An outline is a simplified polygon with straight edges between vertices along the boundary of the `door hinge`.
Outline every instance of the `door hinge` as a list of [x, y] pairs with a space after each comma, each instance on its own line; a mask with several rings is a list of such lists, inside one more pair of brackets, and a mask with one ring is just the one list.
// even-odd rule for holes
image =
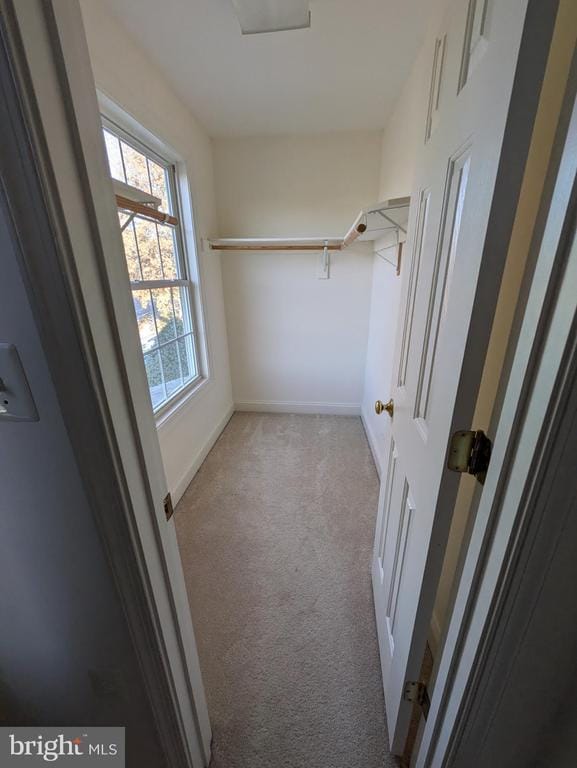
[[407, 681], [404, 686], [403, 697], [404, 700], [411, 703], [417, 704], [421, 709], [426, 720], [430, 707], [430, 701], [426, 684], [422, 682]]
[[166, 518], [167, 521], [170, 520], [174, 512], [171, 495], [169, 492], [165, 497], [163, 501], [163, 505]]
[[470, 430], [468, 431], [458, 431], [454, 433], [450, 440], [447, 466], [449, 470], [462, 473], [468, 473], [475, 476], [479, 482], [483, 485], [490, 460], [492, 447], [492, 443], [482, 430]]

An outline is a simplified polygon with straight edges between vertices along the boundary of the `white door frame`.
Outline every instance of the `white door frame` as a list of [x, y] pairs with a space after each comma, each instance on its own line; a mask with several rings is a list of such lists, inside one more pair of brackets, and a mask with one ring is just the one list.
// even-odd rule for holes
[[20, 265], [73, 449], [109, 560], [141, 667], [168, 767], [201, 768], [210, 760], [211, 731], [173, 521], [166, 521], [163, 507], [166, 485], [130, 296], [119, 288], [125, 281], [115, 279], [126, 266], [102, 140], [98, 107], [79, 5], [72, 0], [0, 0], [0, 133], [3, 148], [0, 169], [14, 229], [20, 241]]
[[[513, 673], [518, 659], [538, 653], [537, 635], [528, 631], [544, 585], [555, 564], [559, 542], [566, 534], [568, 517], [575, 502], [575, 482], [567, 482], [567, 460], [574, 462], [567, 431], [574, 427], [577, 411], [575, 392], [577, 361], [577, 237], [577, 56], [572, 67], [540, 214], [545, 223], [535, 235], [531, 280], [527, 280], [519, 311], [519, 331], [502, 403], [489, 472], [476, 515], [433, 691], [431, 706], [414, 764], [418, 767], [465, 766], [473, 768], [494, 764], [488, 755], [499, 754], [506, 765], [527, 765], [508, 758], [505, 750], [515, 742], [514, 729], [520, 729], [519, 741], [532, 734], [531, 726], [558, 709], [562, 695], [523, 697]], [[552, 683], [568, 645], [573, 656], [573, 644], [551, 641], [550, 654], [539, 655], [539, 673], [546, 686]], [[548, 609], [558, 635], [573, 631], [574, 617], [567, 608], [567, 598], [563, 591]], [[517, 720], [514, 728], [494, 728], [495, 708], [516, 693]], [[566, 482], [557, 482], [564, 468]], [[557, 579], [566, 578], [569, 567]]]

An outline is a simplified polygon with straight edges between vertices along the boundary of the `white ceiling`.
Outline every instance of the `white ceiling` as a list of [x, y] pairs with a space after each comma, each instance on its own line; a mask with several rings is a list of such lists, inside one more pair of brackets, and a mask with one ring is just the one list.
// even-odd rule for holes
[[403, 82], [409, 73], [424, 32], [430, 0], [311, 0], [311, 29], [242, 36], [231, 0], [108, 0], [110, 9], [148, 53], [212, 136], [310, 133], [323, 131], [376, 129], [383, 126]]

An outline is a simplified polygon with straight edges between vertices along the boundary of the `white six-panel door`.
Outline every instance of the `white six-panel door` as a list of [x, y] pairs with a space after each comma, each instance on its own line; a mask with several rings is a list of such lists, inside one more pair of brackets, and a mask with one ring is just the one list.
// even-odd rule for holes
[[[439, 557], [446, 545], [448, 510], [452, 509], [457, 483], [442, 483], [447, 445], [457, 402], [458, 385], [466, 363], [464, 356], [483, 251], [526, 7], [526, 0], [452, 0], [430, 49], [431, 70], [427, 117], [422, 129], [422, 142], [413, 191], [396, 346], [394, 371], [390, 395], [394, 401], [388, 461], [382, 479], [373, 563], [373, 584], [388, 724], [393, 752], [402, 753], [412, 707], [402, 699], [405, 681], [418, 679], [438, 581]], [[474, 426], [466, 422], [459, 427], [468, 429]]]

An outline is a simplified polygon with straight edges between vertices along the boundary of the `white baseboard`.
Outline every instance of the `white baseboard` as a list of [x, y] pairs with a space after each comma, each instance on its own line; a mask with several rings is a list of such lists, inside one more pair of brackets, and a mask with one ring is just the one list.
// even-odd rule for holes
[[234, 412], [232, 405], [224, 414], [208, 437], [204, 444], [193, 459], [192, 464], [179, 481], [176, 486], [171, 492], [174, 507], [182, 497], [186, 490], [218, 438], [230, 420]]
[[239, 402], [235, 402], [235, 411], [305, 414], [360, 416], [361, 411], [360, 404], [315, 402], [271, 401], [243, 401]]
[[382, 475], [382, 469], [379, 452], [377, 448], [377, 442], [373, 430], [372, 430], [368, 421], [361, 410], [361, 419], [372, 455], [379, 479]]

